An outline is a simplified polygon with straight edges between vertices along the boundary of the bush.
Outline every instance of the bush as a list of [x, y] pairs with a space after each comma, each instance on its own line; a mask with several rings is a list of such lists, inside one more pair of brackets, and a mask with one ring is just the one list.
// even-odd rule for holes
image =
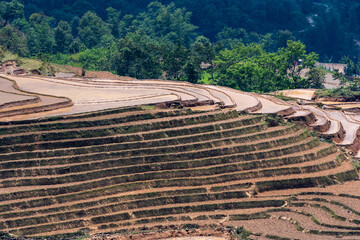
[[251, 234], [251, 232], [245, 229], [244, 228], [243, 226], [241, 227], [236, 228], [235, 233], [237, 238], [241, 239], [242, 240], [246, 240], [250, 238], [248, 238]]
[[266, 115], [265, 120], [266, 123], [268, 127], [274, 127], [284, 124], [283, 118], [279, 116], [278, 116], [275, 114], [268, 114], [270, 115]]

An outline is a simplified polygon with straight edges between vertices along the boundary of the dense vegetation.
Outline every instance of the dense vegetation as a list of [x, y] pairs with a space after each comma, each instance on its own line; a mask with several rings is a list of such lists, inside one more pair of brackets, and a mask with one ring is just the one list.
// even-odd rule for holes
[[[360, 3], [356, 0], [257, 0], [253, 1], [241, 0], [228, 0], [224, 1], [208, 0], [161, 0], [161, 4], [175, 3], [176, 7], [184, 7], [192, 13], [191, 22], [198, 27], [198, 33], [207, 37], [215, 42], [218, 33], [226, 27], [237, 28], [242, 28], [249, 32], [254, 32], [264, 34], [273, 33], [280, 29], [288, 29], [299, 39], [309, 46], [311, 51], [315, 51], [325, 58], [338, 58], [343, 55], [353, 54], [354, 40], [359, 40], [360, 32]], [[135, 19], [137, 14], [146, 10], [149, 0], [96, 0], [26, 0], [25, 4], [26, 14], [29, 18], [32, 13], [43, 11], [46, 15], [51, 16], [58, 20], [64, 20], [71, 22], [75, 17], [80, 17], [88, 11], [95, 11], [101, 18], [106, 19], [108, 6], [121, 11], [121, 18], [127, 15], [127, 19]]]
[[[343, 55], [354, 55], [355, 41], [360, 32], [358, 27], [359, 18], [355, 1], [351, 1], [345, 4], [340, 1], [327, 1], [315, 2], [307, 0], [255, 1], [171, 1], [152, 2], [141, 0], [131, 0], [93, 1], [87, 0], [70, 1], [66, 0], [58, 1], [30, 0], [23, 3], [18, 0], [0, 1], [0, 45], [8, 50], [23, 56], [30, 56], [60, 64], [67, 64], [91, 70], [108, 70], [118, 74], [140, 78], [157, 78], [161, 76], [170, 79], [219, 84], [244, 90], [261, 92], [298, 87], [321, 87], [322, 79], [318, 69], [314, 68], [306, 80], [298, 74], [302, 67], [313, 67], [318, 57], [314, 53], [306, 54], [305, 45], [295, 39], [299, 39], [307, 44], [309, 49], [318, 52], [323, 60], [337, 60]], [[298, 68], [298, 59], [303, 59], [303, 66]]]

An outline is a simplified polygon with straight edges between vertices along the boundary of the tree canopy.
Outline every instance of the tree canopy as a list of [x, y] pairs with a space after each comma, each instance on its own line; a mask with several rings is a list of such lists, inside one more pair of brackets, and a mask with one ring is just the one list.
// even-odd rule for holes
[[[86, 12], [91, 11], [95, 13], [104, 20], [111, 24], [112, 34], [117, 37], [117, 28], [113, 22], [126, 16], [131, 16], [140, 20], [148, 17], [145, 26], [152, 28], [154, 32], [176, 41], [179, 36], [187, 38], [194, 38], [194, 36], [184, 36], [185, 32], [197, 25], [197, 33], [215, 41], [217, 34], [226, 28], [243, 29], [249, 33], [257, 33], [263, 35], [270, 33], [274, 34], [280, 30], [288, 30], [295, 38], [300, 40], [308, 46], [309, 50], [319, 52], [321, 60], [328, 60], [339, 61], [343, 55], [358, 56], [357, 48], [355, 40], [360, 40], [360, 5], [358, 0], [323, 0], [319, 1], [301, 0], [229, 0], [225, 1], [211, 0], [163, 0], [153, 3], [149, 6], [150, 1], [145, 0], [34, 0], [24, 0], [25, 13], [27, 17], [36, 12], [42, 12], [48, 16], [54, 17], [57, 22], [61, 20], [71, 22], [75, 18], [81, 18]], [[6, 22], [22, 15], [23, 11], [18, 0], [8, 0], [1, 3], [7, 7], [0, 7], [0, 15]], [[277, 42], [284, 47], [288, 40]], [[145, 16], [139, 14], [149, 10]], [[175, 36], [168, 33], [176, 32]], [[147, 31], [148, 35], [154, 34]], [[182, 21], [187, 19], [191, 22]], [[174, 31], [176, 27], [178, 32]]]
[[[0, 46], [19, 55], [32, 57], [43, 56], [54, 63], [67, 64], [93, 70], [106, 70], [122, 75], [140, 78], [164, 78], [183, 81], [218, 84], [248, 91], [266, 92], [281, 89], [304, 87], [321, 87], [322, 72], [314, 66], [316, 59], [336, 60], [347, 54], [343, 61], [355, 62], [357, 37], [360, 33], [358, 12], [347, 8], [352, 6], [359, 10], [359, 4], [352, 0], [347, 5], [336, 0], [317, 3], [305, 0], [269, 0], [247, 1], [243, 0], [215, 1], [166, 0], [153, 2], [141, 0], [76, 0], [29, 0], [22, 3], [18, 0], [0, 1]], [[309, 74], [305, 77], [299, 73], [303, 68], [310, 68]], [[357, 73], [357, 66], [348, 70]], [[305, 43], [311, 52], [307, 53]], [[315, 49], [320, 55], [313, 53]]]

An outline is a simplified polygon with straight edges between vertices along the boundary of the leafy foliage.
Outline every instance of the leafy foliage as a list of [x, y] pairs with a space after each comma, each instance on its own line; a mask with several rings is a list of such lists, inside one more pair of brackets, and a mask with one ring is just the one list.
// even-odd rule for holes
[[[0, 45], [9, 50], [22, 56], [33, 56], [59, 64], [67, 64], [90, 70], [107, 70], [121, 75], [139, 78], [157, 78], [161, 77], [181, 81], [213, 83], [246, 91], [265, 92], [293, 88], [322, 87], [323, 71], [313, 67], [319, 55], [312, 53], [307, 53], [305, 45], [295, 39], [302, 36], [293, 32], [307, 24], [306, 16], [318, 11], [319, 21], [314, 28], [322, 22], [319, 8], [308, 2], [291, 0], [274, 2], [270, 0], [260, 2], [230, 1], [176, 1], [172, 4], [168, 1], [157, 1], [149, 3], [142, 0], [129, 1], [125, 0], [96, 1], [84, 0], [73, 2], [65, 0], [59, 1], [28, 0], [23, 6], [18, 0], [0, 2], [3, 7], [0, 14], [4, 27], [0, 28]], [[300, 73], [305, 68], [311, 68], [306, 79]], [[338, 19], [330, 14], [328, 22], [335, 23]], [[280, 30], [283, 26], [290, 30]]]
[[325, 81], [326, 71], [319, 67], [315, 67], [311, 69], [306, 74], [307, 78], [308, 76], [308, 82], [309, 80], [310, 87], [317, 88], [323, 88], [323, 84]]
[[151, 42], [149, 38], [146, 38], [138, 34], [129, 35], [124, 38], [119, 40], [116, 45], [115, 50], [111, 57], [111, 67], [114, 71], [120, 75], [136, 77], [137, 78], [157, 78], [161, 73], [160, 69], [160, 65], [158, 61], [156, 61], [156, 56], [154, 55], [155, 49], [159, 47]]
[[[218, 84], [242, 90], [249, 91], [267, 92], [281, 89], [296, 88], [305, 88], [310, 86], [310, 82], [300, 77], [300, 71], [304, 68], [314, 66], [317, 55], [313, 53], [306, 54], [305, 45], [299, 42], [288, 41], [286, 48], [279, 49], [276, 53], [265, 52], [262, 45], [251, 44], [247, 46], [241, 44], [234, 46], [231, 50], [227, 49], [220, 52], [215, 62], [218, 73]], [[297, 63], [299, 59], [304, 59], [302, 66]]]
[[4, 26], [6, 26], [10, 20], [23, 17], [24, 13], [24, 5], [23, 5], [17, 0], [13, 0], [10, 2], [0, 2], [0, 16], [4, 21], [3, 27]]
[[69, 53], [70, 47], [73, 41], [73, 37], [71, 31], [71, 27], [69, 23], [64, 21], [60, 21], [58, 24], [58, 26], [54, 29], [55, 51], [58, 52], [65, 53]]
[[353, 82], [355, 83], [351, 83], [350, 86], [345, 86], [347, 87], [342, 86], [338, 88], [323, 90], [318, 90], [315, 94], [319, 97], [329, 97], [342, 98], [347, 101], [355, 101], [359, 99], [360, 97], [360, 84], [357, 82]]
[[26, 55], [28, 50], [27, 47], [25, 34], [19, 31], [13, 27], [11, 26], [7, 26], [0, 29], [0, 46], [12, 52], [15, 52], [22, 56]]
[[235, 234], [236, 232], [236, 237], [242, 240], [246, 240], [250, 238], [249, 237], [251, 234], [251, 232], [245, 229], [244, 229], [243, 225], [242, 227], [236, 228]]
[[80, 38], [85, 45], [85, 46], [89, 48], [98, 47], [108, 41], [111, 42], [111, 38], [109, 26], [103, 22], [103, 20], [94, 13], [89, 11], [89, 12], [85, 13], [81, 19], [80, 20], [78, 29]]
[[[179, 35], [190, 39], [195, 37], [184, 33], [198, 25], [198, 35], [203, 35], [215, 42], [216, 36], [225, 29], [243, 29], [247, 34], [241, 31], [236, 33], [234, 39], [241, 39], [246, 44], [247, 39], [257, 40], [259, 33], [265, 35], [269, 33], [276, 36], [272, 47], [276, 51], [278, 47], [286, 47], [287, 40], [299, 39], [309, 46], [309, 50], [320, 53], [321, 59], [337, 61], [344, 55], [354, 56], [358, 55], [356, 44], [360, 37], [359, 21], [360, 17], [360, 3], [356, 0], [350, 0], [346, 1], [334, 0], [311, 1], [307, 0], [263, 0], [259, 1], [231, 0], [227, 1], [205, 0], [192, 1], [188, 0], [164, 0], [152, 3], [150, 9], [148, 5], [151, 1], [141, 0], [79, 0], [75, 1], [65, 0], [56, 1], [52, 0], [30, 0], [24, 1], [24, 7], [19, 0], [7, 0], [1, 2], [0, 15], [5, 25], [10, 21], [17, 18], [22, 18], [25, 8], [25, 16], [28, 17], [37, 12], [42, 12], [46, 15], [53, 17], [58, 21], [63, 20], [70, 23], [77, 18], [81, 18], [86, 12], [91, 11], [95, 13], [110, 24], [111, 32], [116, 38], [120, 37], [116, 23], [119, 19], [123, 26], [130, 18], [130, 22], [136, 19], [140, 22], [150, 16], [145, 27], [141, 26], [149, 36], [151, 32], [166, 36], [176, 42]], [[170, 34], [175, 29], [179, 29], [180, 24], [183, 32], [178, 32], [174, 35]], [[152, 25], [159, 27], [152, 30], [146, 29]], [[143, 13], [151, 9], [148, 14], [138, 16], [139, 13]], [[191, 16], [191, 21], [184, 25]]]

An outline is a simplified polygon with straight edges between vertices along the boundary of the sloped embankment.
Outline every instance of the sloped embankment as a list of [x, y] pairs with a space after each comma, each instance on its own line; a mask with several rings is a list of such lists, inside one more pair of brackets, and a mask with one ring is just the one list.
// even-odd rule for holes
[[72, 233], [86, 229], [92, 233], [127, 231], [144, 227], [148, 228], [178, 224], [208, 224], [242, 219], [245, 213], [251, 216], [271, 208], [277, 209], [287, 204], [286, 197], [256, 197], [257, 193], [275, 190], [313, 187], [331, 185], [355, 179], [357, 174], [352, 165], [335, 146], [321, 142], [304, 129], [288, 124], [269, 127], [263, 115], [240, 115], [234, 110], [223, 110], [208, 112], [194, 112], [190, 110], [144, 110], [138, 107], [95, 113], [26, 121], [0, 123], [0, 231], [19, 236], [39, 236]]

